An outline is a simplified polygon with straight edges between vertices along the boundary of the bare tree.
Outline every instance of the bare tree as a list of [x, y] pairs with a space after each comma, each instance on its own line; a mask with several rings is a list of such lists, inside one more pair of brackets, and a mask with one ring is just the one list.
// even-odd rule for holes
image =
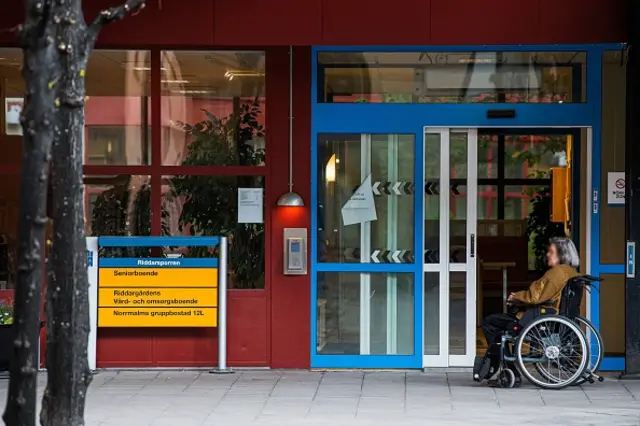
[[4, 419], [7, 426], [35, 426], [38, 346], [43, 267], [42, 244], [45, 238], [46, 204], [49, 164], [52, 159], [53, 215], [53, 240], [47, 290], [47, 386], [44, 394], [40, 422], [42, 426], [83, 426], [86, 393], [91, 380], [87, 357], [87, 345], [90, 326], [84, 219], [83, 180], [82, 171], [86, 66], [101, 28], [143, 8], [146, 0], [127, 0], [124, 4], [101, 12], [90, 25], [86, 24], [82, 9], [82, 0], [25, 0], [26, 20], [19, 30], [19, 42], [24, 54], [23, 74], [27, 90], [22, 120], [24, 134], [19, 229], [18, 276], [15, 303], [15, 331], [14, 352], [11, 365], [9, 392]]
[[50, 85], [60, 73], [57, 59], [58, 53], [53, 44], [55, 29], [52, 20], [43, 19], [51, 13], [51, 4], [36, 6], [35, 1], [25, 1], [26, 19], [24, 26], [19, 29], [18, 40], [24, 55], [22, 72], [26, 87], [25, 102], [21, 119], [24, 134], [20, 186], [20, 215], [18, 223], [17, 280], [14, 304], [14, 347], [11, 361], [9, 391], [4, 419], [8, 426], [34, 425], [36, 412], [37, 359], [43, 269], [43, 243], [45, 239], [47, 188], [51, 147], [54, 136], [54, 123], [56, 119], [55, 89]]

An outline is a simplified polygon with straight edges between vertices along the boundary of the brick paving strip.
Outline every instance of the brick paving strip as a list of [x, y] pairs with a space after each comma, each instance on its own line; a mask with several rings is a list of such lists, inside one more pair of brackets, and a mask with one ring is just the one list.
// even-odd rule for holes
[[[152, 371], [104, 371], [97, 374], [89, 391], [86, 415], [87, 426], [141, 426], [145, 425], [162, 426], [222, 426], [375, 425], [406, 426], [432, 424], [440, 426], [485, 425], [608, 425], [640, 425], [640, 381], [621, 381], [609, 376], [606, 381], [558, 391], [542, 391], [528, 384], [519, 389], [495, 389], [473, 383], [468, 373], [376, 372], [327, 372], [256, 370], [243, 370], [230, 375], [212, 375], [205, 371]], [[8, 381], [0, 379], [0, 397], [4, 406]], [[46, 377], [41, 374], [41, 391]]]

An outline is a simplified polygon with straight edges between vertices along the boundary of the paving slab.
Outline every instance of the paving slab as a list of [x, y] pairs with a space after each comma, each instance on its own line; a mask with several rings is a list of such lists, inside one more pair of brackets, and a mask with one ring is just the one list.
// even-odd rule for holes
[[[468, 374], [408, 371], [378, 372], [347, 371], [333, 372], [257, 370], [238, 371], [230, 375], [212, 375], [205, 371], [103, 371], [96, 375], [89, 390], [85, 417], [87, 426], [161, 426], [165, 425], [196, 426], [218, 425], [233, 426], [300, 426], [349, 425], [362, 426], [388, 424], [403, 426], [434, 424], [445, 426], [478, 425], [596, 425], [640, 425], [640, 382], [622, 381], [610, 376], [606, 381], [558, 391], [540, 390], [526, 383], [519, 389], [495, 389], [473, 383]], [[0, 378], [0, 399], [6, 400], [8, 381]], [[43, 374], [38, 379], [40, 392], [44, 389], [47, 377]]]

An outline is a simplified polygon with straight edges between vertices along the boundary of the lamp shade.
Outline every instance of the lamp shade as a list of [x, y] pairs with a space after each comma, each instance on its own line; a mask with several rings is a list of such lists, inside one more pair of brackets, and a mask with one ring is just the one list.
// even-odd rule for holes
[[279, 198], [277, 202], [277, 206], [286, 207], [304, 207], [304, 202], [301, 196], [295, 192], [291, 191], [284, 194]]
[[336, 156], [334, 153], [329, 160], [326, 166], [325, 171], [325, 179], [327, 183], [336, 181]]

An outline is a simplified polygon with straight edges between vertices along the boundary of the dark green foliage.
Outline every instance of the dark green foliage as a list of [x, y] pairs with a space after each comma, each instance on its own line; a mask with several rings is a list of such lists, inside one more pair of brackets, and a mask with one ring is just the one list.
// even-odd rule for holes
[[[187, 229], [191, 235], [224, 236], [229, 237], [229, 261], [230, 283], [234, 288], [257, 288], [264, 280], [264, 267], [265, 245], [263, 224], [237, 224], [237, 188], [262, 186], [262, 177], [219, 175], [215, 176], [197, 175], [185, 175], [172, 177], [172, 188], [165, 198], [165, 205], [179, 199], [184, 202], [179, 222], [181, 230]], [[237, 105], [236, 111], [227, 117], [217, 118], [208, 111], [203, 110], [206, 119], [193, 125], [180, 123], [181, 128], [189, 137], [188, 151], [182, 165], [195, 166], [226, 166], [230, 165], [259, 166], [265, 162], [265, 149], [255, 149], [250, 142], [255, 139], [264, 137], [264, 128], [258, 121], [260, 103], [257, 99], [248, 104]], [[92, 225], [93, 235], [127, 236], [131, 235], [146, 236], [151, 234], [150, 186], [144, 183], [135, 196], [131, 214], [127, 215], [128, 204], [131, 196], [130, 180], [127, 176], [126, 181], [102, 193], [93, 204]], [[148, 248], [110, 248], [101, 250], [100, 257], [148, 257], [152, 254]], [[186, 255], [190, 257], [217, 257], [217, 252], [205, 247], [192, 247]], [[169, 235], [167, 208], [162, 208], [162, 235]]]
[[[93, 204], [92, 217], [92, 236], [151, 236], [151, 209], [150, 200], [151, 190], [148, 184], [142, 184], [134, 199], [132, 207], [133, 214], [127, 215], [129, 201], [132, 193], [130, 181], [132, 177], [122, 176], [123, 183], [118, 182], [110, 189], [100, 194]], [[132, 247], [112, 248], [100, 248], [100, 257], [151, 257], [151, 252], [149, 248], [139, 247]], [[167, 214], [163, 209], [162, 216], [162, 234], [167, 236]]]
[[[229, 236], [229, 260], [230, 284], [236, 288], [254, 288], [264, 280], [264, 261], [265, 249], [263, 224], [243, 224], [237, 223], [238, 188], [253, 187], [262, 183], [261, 178], [253, 176], [175, 176], [172, 180], [172, 192], [168, 197], [180, 197], [184, 202], [180, 223], [181, 227], [189, 229], [190, 235]], [[245, 104], [239, 107], [239, 113], [233, 113], [229, 117], [219, 118], [207, 111], [203, 111], [207, 119], [194, 125], [181, 123], [181, 127], [189, 137], [190, 141], [188, 152], [183, 164], [192, 166], [231, 165], [256, 166], [263, 164], [265, 157], [264, 149], [255, 149], [250, 142], [254, 139], [264, 137], [264, 128], [258, 122], [257, 118], [260, 113], [258, 100], [254, 100], [251, 104]], [[201, 247], [190, 248], [188, 256], [197, 257], [210, 257], [214, 255], [209, 249]]]
[[537, 271], [543, 271], [547, 269], [546, 254], [550, 239], [554, 237], [561, 237], [565, 236], [564, 223], [553, 223], [550, 218], [551, 212], [551, 190], [547, 187], [540, 187], [539, 190], [530, 201], [532, 209], [527, 219], [527, 226], [526, 230], [529, 241], [533, 238], [533, 249], [535, 257], [535, 266]]

